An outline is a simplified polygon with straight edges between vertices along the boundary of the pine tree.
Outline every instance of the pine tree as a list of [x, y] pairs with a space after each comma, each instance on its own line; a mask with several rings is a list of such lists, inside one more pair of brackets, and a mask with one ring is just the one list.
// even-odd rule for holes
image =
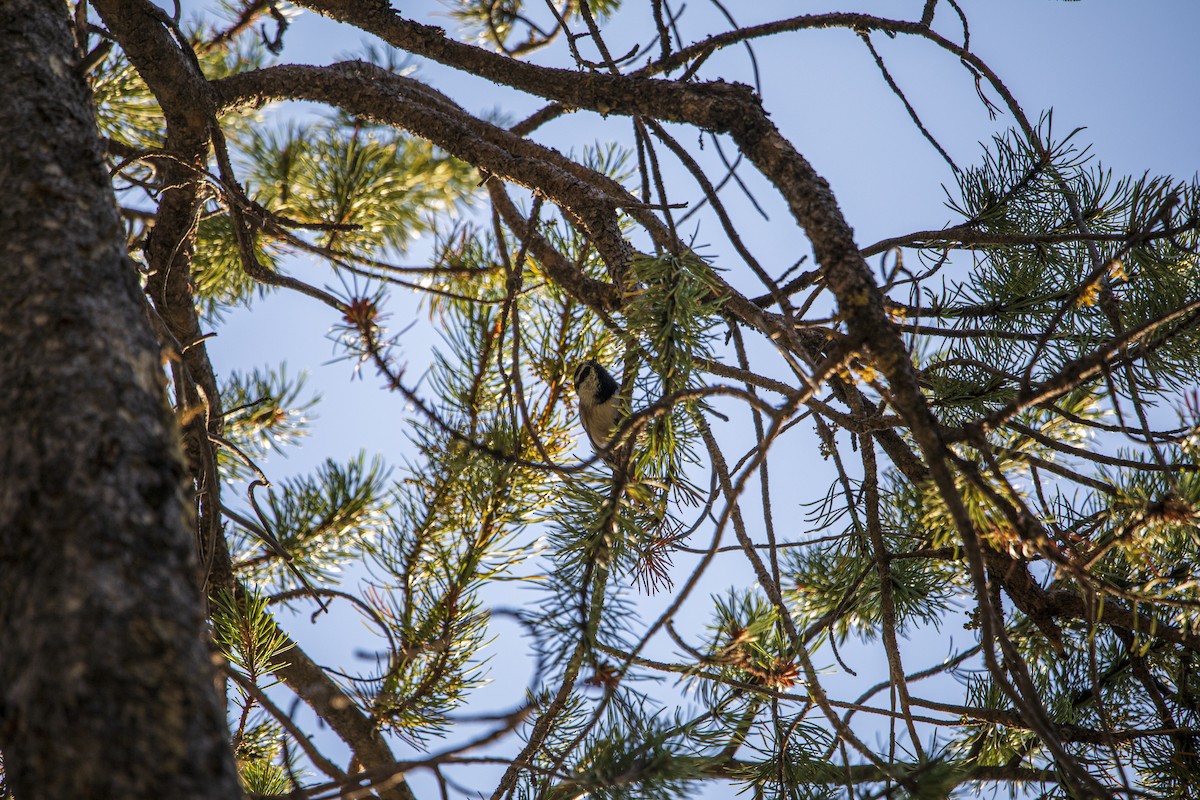
[[[832, 12], [694, 32], [682, 3], [566, 0], [552, 10], [519, 0], [456, 0], [443, 29], [371, 0], [253, 1], [169, 12], [144, 0], [95, 0], [52, 12], [76, 36], [71, 68], [90, 85], [106, 163], [123, 221], [124, 282], [142, 282], [138, 307], [156, 337], [183, 450], [197, 576], [180, 561], [169, 580], [205, 614], [228, 700], [229, 739], [246, 795], [323, 797], [674, 798], [747, 792], [756, 797], [972, 796], [982, 789], [1036, 797], [1187, 797], [1200, 782], [1197, 432], [1200, 428], [1200, 188], [1170, 177], [1113, 175], [1089, 151], [1079, 130], [1063, 136], [1049, 111], [1032, 117], [971, 44], [965, 15], [953, 1], [926, 0], [911, 19]], [[857, 240], [836, 195], [754, 87], [729, 81], [716, 51], [832, 30], [861, 42], [918, 132], [945, 161], [951, 223], [867, 244]], [[220, 375], [207, 346], [229, 317], [271, 292], [304, 296], [347, 371], [395, 397], [412, 447], [407, 455], [362, 453], [289, 478], [274, 477], [267, 456], [299, 447], [320, 398], [282, 365]], [[955, 63], [990, 113], [1012, 123], [960, 168], [891, 70], [883, 39], [905, 39]], [[623, 416], [607, 458], [576, 458], [574, 367], [592, 357], [618, 376]], [[288, 47], [297, 10], [318, 13], [381, 42], [354, 59], [317, 67]], [[541, 105], [522, 121], [470, 112], [407, 57], [497, 83]], [[5, 797], [34, 797], [24, 758], [39, 742], [13, 682], [0, 698]], [[761, 262], [731, 201], [768, 205], [806, 248], [786, 270]], [[355, 661], [323, 665], [304, 647], [306, 615], [348, 611], [366, 622]], [[558, 152], [538, 137], [565, 116], [629, 121], [630, 136]], [[505, 678], [509, 710], [488, 715], [474, 703], [497, 645], [531, 663], [527, 684]], [[442, 337], [426, 369], [412, 369], [401, 302], [420, 298], [419, 324]], [[0, 575], [42, 574], [64, 558], [5, 546]], [[821, 455], [832, 482], [781, 471], [794, 450]], [[5, 648], [39, 630], [1, 605]], [[141, 716], [175, 714], [175, 699], [129, 696]], [[887, 666], [883, 682], [854, 682], [856, 657]], [[32, 125], [30, 105], [0, 111], [8, 130]], [[50, 4], [26, 3], [7, 17], [51, 16]], [[148, 429], [165, 424], [141, 406], [129, 412]], [[737, 568], [754, 580], [731, 588], [721, 571]], [[18, 179], [6, 196], [26, 210]]]

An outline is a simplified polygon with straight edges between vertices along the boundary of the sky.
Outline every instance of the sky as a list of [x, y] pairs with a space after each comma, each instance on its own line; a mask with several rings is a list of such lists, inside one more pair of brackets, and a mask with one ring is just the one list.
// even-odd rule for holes
[[[1200, 63], [1193, 56], [1200, 4], [1189, 0], [1137, 4], [1108, 0], [1007, 0], [1003, 3], [974, 1], [961, 4], [972, 23], [972, 49], [994, 66], [1032, 118], [1052, 107], [1057, 132], [1087, 126], [1077, 140], [1091, 145], [1099, 161], [1119, 174], [1164, 173], [1186, 180], [1200, 169], [1200, 115], [1195, 90], [1200, 84]], [[917, 133], [857, 39], [846, 31], [813, 31], [756, 42], [755, 51], [762, 69], [764, 104], [774, 120], [832, 186], [861, 245], [913, 230], [935, 228], [952, 220], [943, 187], [954, 185], [948, 167]], [[329, 365], [328, 312], [309, 299], [275, 294], [244, 312], [234, 312], [210, 347], [219, 369], [246, 368], [267, 357], [309, 371], [322, 394], [321, 421], [304, 448], [278, 467], [302, 469], [328, 455], [349, 456], [368, 440], [387, 451], [402, 446], [403, 409], [369, 380], [345, 381], [345, 363]], [[959, 165], [970, 166], [992, 134], [1012, 124], [1007, 115], [992, 123], [976, 98], [972, 83], [953, 58], [921, 42], [877, 37], [880, 52], [929, 129]], [[541, 105], [502, 87], [415, 58], [421, 76], [474, 112], [500, 111], [516, 120]], [[327, 63], [358, 53], [367, 37], [305, 11], [289, 29], [284, 61]], [[805, 247], [794, 226], [776, 202], [770, 220], [763, 220], [737, 192], [723, 197], [765, 264], [788, 266]], [[606, 136], [628, 137], [626, 121], [580, 114], [539, 132], [540, 140], [567, 151]], [[777, 16], [835, 9], [834, 3], [754, 2], [755, 19], [741, 9], [734, 11], [742, 25]], [[744, 49], [730, 48], [712, 57], [713, 70], [734, 79], [751, 80]], [[435, 24], [453, 25], [441, 3], [424, 0], [403, 4], [406, 16]], [[421, 325], [404, 339], [416, 360], [436, 342]], [[696, 1], [685, 18], [704, 16], [693, 28], [712, 31], [711, 10]], [[762, 202], [774, 199], [751, 169], [741, 171]], [[697, 230], [698, 240], [725, 256], [715, 231]], [[403, 261], [419, 264], [423, 251], [418, 245]], [[886, 3], [887, 11], [914, 8], [920, 3]], [[312, 264], [298, 264], [296, 271], [321, 276]], [[549, 64], [563, 57], [556, 51], [537, 58]]]
[[[1200, 60], [1195, 57], [1200, 1], [1180, 0], [1134, 3], [1118, 0], [960, 0], [971, 26], [972, 50], [996, 70], [1033, 120], [1051, 108], [1059, 136], [1085, 126], [1077, 141], [1090, 145], [1098, 161], [1119, 175], [1147, 172], [1191, 180], [1200, 166]], [[955, 220], [945, 201], [955, 182], [949, 168], [911, 123], [901, 103], [886, 86], [864, 45], [850, 32], [837, 30], [792, 33], [754, 43], [765, 105], [776, 124], [832, 186], [861, 246], [911, 231], [940, 227]], [[218, 374], [286, 360], [290, 373], [305, 369], [322, 397], [311, 437], [286, 459], [272, 458], [263, 465], [273, 480], [309, 470], [325, 458], [346, 459], [364, 448], [398, 465], [406, 451], [405, 422], [412, 416], [401, 399], [382, 390], [370, 371], [355, 380], [346, 361], [337, 361], [327, 331], [336, 321], [328, 309], [309, 299], [276, 294], [232, 314], [208, 347]], [[967, 72], [951, 56], [919, 40], [873, 37], [876, 46], [924, 123], [960, 167], [977, 163], [983, 142], [1012, 124], [1010, 116], [990, 119]], [[722, 195], [751, 248], [770, 272], [778, 274], [807, 250], [801, 234], [771, 190], [748, 168], [741, 173], [769, 215], [764, 220], [740, 193]], [[485, 81], [416, 59], [417, 74], [473, 112], [518, 120], [543, 104]], [[366, 36], [303, 12], [287, 33], [283, 62], [328, 63], [360, 50]], [[816, 3], [759, 0], [726, 4], [742, 25], [803, 13], [854, 9], [898, 17], [919, 15], [921, 2]], [[292, 632], [319, 661], [347, 664], [364, 645], [359, 622], [347, 612], [308, 629], [306, 616], [294, 619]], [[791, 485], [826, 486], [833, 478], [831, 467], [812, 451], [793, 444], [773, 456], [771, 464], [780, 509], [798, 516], [804, 509], [788, 504]], [[628, 120], [578, 113], [539, 130], [535, 138], [565, 151], [605, 138], [629, 139]], [[512, 689], [526, 679], [527, 663], [502, 656], [500, 646], [493, 651], [497, 684], [479, 693], [474, 711], [503, 710], [517, 702]], [[415, 375], [439, 342], [410, 298], [396, 296], [391, 310], [400, 323], [415, 315], [419, 324], [403, 338], [403, 351]], [[887, 668], [849, 645], [842, 656], [859, 667], [857, 676], [830, 673], [830, 691], [844, 696], [885, 676]], [[744, 47], [732, 47], [715, 54], [700, 75], [752, 82], [752, 71]], [[968, 639], [949, 624], [943, 634], [911, 642], [906, 650], [925, 659], [906, 668], [928, 666]], [[627, 0], [610, 43], [616, 52], [647, 38], [642, 4]], [[726, 30], [712, 5], [691, 0], [681, 24], [686, 36]], [[690, 229], [718, 265], [736, 262], [710, 219]], [[406, 17], [452, 28], [443, 4], [420, 0], [400, 4]], [[957, 19], [943, 2], [934, 29], [958, 41]], [[561, 44], [533, 56], [538, 63], [564, 65], [565, 49]], [[720, 575], [729, 585], [749, 586], [751, 575], [733, 566]], [[311, 263], [294, 263], [296, 275], [327, 275]], [[428, 251], [418, 245], [401, 263], [419, 263]], [[500, 644], [514, 631], [497, 622]], [[711, 146], [696, 155], [716, 164]], [[662, 599], [647, 598], [647, 616]], [[582, 434], [579, 455], [589, 454]]]

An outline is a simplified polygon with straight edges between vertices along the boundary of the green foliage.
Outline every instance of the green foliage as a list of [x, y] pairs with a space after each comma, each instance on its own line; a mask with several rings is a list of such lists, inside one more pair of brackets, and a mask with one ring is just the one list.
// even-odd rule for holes
[[[1080, 388], [1060, 398], [1056, 407], [1035, 407], [1019, 413], [1011, 424], [988, 437], [992, 457], [988, 463], [976, 458], [972, 451], [962, 447], [956, 451], [971, 468], [955, 474], [955, 484], [967, 512], [980, 536], [993, 548], [1031, 555], [1036, 552], [1041, 543], [1023, 539], [1004, 509], [1028, 493], [1025, 489], [1035, 477], [1031, 470], [1039, 467], [1050, 470], [1066, 461], [1062, 447], [1082, 449], [1092, 434], [1085, 423], [1101, 418], [1096, 396], [1091, 389]], [[959, 534], [946, 504], [933, 484], [926, 484], [920, 491], [920, 498], [906, 503], [907, 512], [918, 514], [916, 521], [908, 523], [927, 531], [934, 546], [947, 546], [957, 541]], [[1043, 482], [1039, 476], [1036, 484], [1044, 490]]]
[[[667, 570], [672, 539], [682, 527], [671, 515], [669, 500], [673, 496], [689, 498], [699, 494], [686, 480], [685, 465], [697, 462], [694, 446], [699, 435], [694, 422], [704, 403], [686, 394], [697, 389], [698, 361], [710, 355], [711, 331], [720, 311], [712, 269], [694, 254], [634, 257], [632, 280], [637, 284], [622, 314], [634, 351], [624, 361], [628, 365], [646, 358], [646, 370], [632, 379], [633, 402], [627, 405], [635, 411], [669, 399], [673, 400], [634, 430], [633, 469], [622, 491], [613, 493], [609, 477], [592, 472], [566, 477], [556, 486], [555, 514], [547, 520], [549, 541], [555, 554], [552, 609], [544, 618], [555, 639], [572, 635], [564, 620], [574, 620], [586, 642], [621, 642], [625, 623], [615, 607], [620, 601], [620, 586], [637, 581], [652, 589], [668, 585]], [[617, 344], [607, 332], [596, 331], [594, 340], [581, 319], [582, 335], [562, 342], [564, 346], [582, 349], [579, 358], [596, 357], [615, 368]], [[603, 586], [611, 581], [605, 609], [597, 601]], [[550, 654], [566, 655], [571, 648], [550, 647]], [[619, 169], [620, 159], [605, 158], [607, 166]]]
[[567, 767], [568, 778], [550, 792], [548, 797], [563, 798], [576, 796], [580, 793], [605, 800], [624, 800], [631, 797], [640, 800], [672, 800], [691, 796], [702, 764], [696, 762], [688, 745], [680, 740], [678, 727], [663, 723], [644, 711], [641, 715], [629, 718], [629, 724], [599, 730], [585, 741], [570, 758]]
[[250, 761], [239, 762], [239, 774], [244, 789], [247, 793], [255, 795], [274, 795], [286, 793], [291, 785], [291, 781], [285, 769], [281, 766], [266, 759], [257, 759]]
[[[974, 246], [974, 262], [965, 279], [952, 281], [940, 295], [927, 290], [921, 302], [926, 315], [936, 317], [955, 331], [986, 333], [948, 338], [924, 370], [934, 406], [948, 423], [957, 424], [989, 412], [1013, 398], [1027, 370], [1034, 382], [1049, 377], [1071, 361], [1094, 351], [1112, 336], [1146, 325], [1199, 298], [1200, 264], [1194, 254], [1198, 241], [1196, 231], [1185, 227], [1200, 212], [1200, 193], [1193, 187], [1166, 178], [1115, 178], [1111, 171], [1092, 165], [1089, 154], [1072, 143], [1076, 132], [1047, 148], [1045, 158], [1015, 131], [995, 138], [980, 164], [959, 174], [959, 198], [949, 204], [987, 243]], [[1168, 324], [1138, 347], [1139, 358], [1130, 366], [1140, 384], [1174, 391], [1191, 386], [1200, 367], [1195, 326]], [[1077, 225], [1072, 203], [1089, 231], [1114, 240], [1088, 244], [1072, 234]], [[1046, 116], [1038, 132], [1043, 141], [1052, 141], [1051, 118]], [[1148, 235], [1158, 226], [1184, 229], [1176, 236]], [[1115, 301], [1120, 307], [1119, 328], [1107, 309]], [[1119, 237], [1132, 236], [1132, 245]]]
[[247, 184], [255, 200], [282, 218], [303, 225], [334, 225], [347, 227], [321, 232], [316, 243], [323, 248], [358, 257], [369, 256], [382, 247], [403, 253], [411, 242], [431, 229], [429, 215], [446, 209], [469, 196], [477, 180], [468, 166], [441, 153], [424, 140], [345, 118], [335, 118], [302, 125], [295, 123], [273, 129], [257, 130], [243, 143], [248, 170]]
[[[867, 641], [878, 636], [882, 620], [879, 574], [875, 556], [862, 535], [845, 535], [830, 543], [797, 550], [787, 558], [785, 569], [797, 619], [811, 625], [822, 620], [831, 620], [833, 632], [842, 640], [852, 632]], [[906, 537], [884, 536], [885, 543], [892, 555], [890, 570], [898, 632], [924, 625], [939, 627], [945, 614], [942, 605], [960, 590], [960, 568], [955, 562], [941, 563], [933, 559], [906, 557], [921, 547], [921, 542]]]
[[267, 598], [255, 595], [238, 599], [228, 593], [220, 593], [216, 597], [211, 616], [215, 640], [225, 658], [253, 681], [268, 675], [281, 664], [286, 663], [286, 653], [290, 646], [284, 633], [279, 629], [269, 611]]
[[[453, 18], [480, 42], [508, 52], [523, 53], [543, 45], [553, 36], [544, 30], [554, 30], [552, 17], [546, 20], [545, 28], [530, 22], [530, 12], [545, 11], [534, 4], [532, 10], [524, 0], [453, 0], [451, 14]], [[598, 21], [603, 21], [620, 7], [620, 0], [589, 0], [589, 8]], [[578, 0], [567, 0], [561, 12], [567, 20], [578, 23], [581, 11]], [[510, 41], [517, 32], [522, 32], [525, 41], [519, 42]]]
[[764, 740], [752, 749], [753, 757], [741, 763], [735, 773], [735, 778], [753, 798], [786, 798], [790, 800], [830, 800], [841, 795], [835, 784], [838, 779], [835, 768], [819, 755], [833, 745], [832, 737], [823, 728], [800, 717], [778, 719], [773, 725], [764, 728]]
[[[241, 254], [229, 214], [215, 208], [200, 220], [197, 230], [197, 249], [192, 262], [192, 272], [198, 305], [206, 318], [214, 320], [232, 307], [248, 305], [254, 297], [265, 295], [272, 288], [253, 279], [243, 268]], [[254, 258], [265, 268], [275, 270], [278, 266], [282, 251], [277, 243], [263, 237], [256, 237], [254, 241]]]
[[[482, 452], [474, 443], [519, 459], [539, 458], [539, 446], [552, 456], [561, 453], [569, 443], [561, 433], [541, 432], [535, 444], [514, 402], [512, 381], [492, 369], [497, 355], [497, 307], [449, 300], [434, 309], [445, 321], [446, 347], [434, 354], [434, 365], [424, 379], [427, 390], [440, 401], [429, 411], [439, 419], [411, 427], [417, 458], [393, 489], [392, 524], [378, 544], [374, 569], [385, 578], [368, 598], [396, 643], [387, 661], [383, 677], [371, 683], [368, 701], [379, 719], [403, 736], [416, 741], [446, 732], [447, 716], [484, 679], [478, 653], [487, 642], [488, 615], [478, 593], [483, 586], [512, 570], [527, 554], [513, 542], [547, 505], [549, 475]], [[534, 386], [548, 367], [539, 353], [529, 353], [523, 380]], [[553, 387], [526, 410], [536, 419], [545, 419], [557, 397]], [[464, 432], [466, 439], [450, 434], [450, 430]]]
[[108, 57], [92, 75], [91, 85], [101, 135], [140, 150], [158, 147], [166, 136], [161, 109], [142, 79], [122, 52], [118, 51]]
[[[449, 543], [432, 537], [413, 538], [403, 576], [407, 583], [390, 592], [382, 588], [368, 594], [367, 598], [394, 644], [381, 665], [381, 676], [360, 683], [361, 700], [385, 726], [411, 742], [424, 742], [430, 735], [442, 736], [450, 729], [448, 714], [461, 705], [470, 691], [484, 683], [483, 665], [477, 654], [488, 641], [487, 628], [488, 616], [477, 596], [478, 588], [493, 574], [488, 565], [479, 563], [484, 550], [479, 546], [457, 550]], [[458, 555], [466, 556], [465, 562], [454, 562]], [[383, 566], [395, 570], [397, 566], [389, 562]]]
[[[699, 361], [712, 355], [713, 329], [720, 319], [720, 290], [713, 267], [690, 251], [681, 256], [665, 254], [655, 257], [639, 255], [633, 259], [633, 272], [637, 287], [624, 310], [624, 317], [629, 331], [637, 337], [641, 352], [647, 355], [648, 372], [639, 387], [648, 401], [652, 402], [698, 388]], [[683, 475], [685, 463], [696, 462], [694, 417], [706, 406], [696, 399], [682, 398], [648, 424], [637, 449], [641, 474], [665, 478]]]
[[[276, 723], [265, 722], [245, 728], [235, 743], [235, 753], [243, 788], [247, 793], [269, 795], [287, 793], [292, 786], [287, 766], [279, 762], [284, 752], [281, 744], [283, 740], [281, 727]], [[298, 775], [293, 767], [291, 775]]]
[[289, 587], [294, 580], [287, 563], [322, 582], [334, 582], [340, 569], [369, 550], [388, 525], [384, 489], [388, 473], [379, 457], [368, 463], [363, 453], [342, 466], [329, 459], [311, 476], [302, 476], [286, 480], [268, 495], [268, 507], [264, 511], [267, 529], [288, 557], [286, 561], [275, 547], [252, 530], [245, 531], [231, 543], [237, 572], [260, 585]]
[[652, 545], [654, 519], [623, 494], [613, 503], [610, 477], [592, 472], [560, 482], [556, 487], [554, 513], [547, 519], [546, 536], [554, 566], [544, 589], [549, 596], [535, 622], [543, 637], [539, 648], [556, 665], [573, 656], [576, 642], [587, 649], [590, 662], [600, 663], [595, 648], [601, 645], [621, 647], [626, 645], [632, 605], [624, 593], [640, 567], [643, 552]]
[[[1195, 604], [1200, 598], [1200, 585], [1196, 580], [1198, 539], [1194, 509], [1200, 508], [1200, 476], [1195, 469], [1187, 469], [1180, 474], [1165, 473], [1154, 460], [1143, 453], [1123, 451], [1120, 455], [1132, 466], [1121, 470], [1106, 468], [1099, 473], [1116, 488], [1097, 515], [1097, 524], [1088, 539], [1094, 548], [1107, 555], [1097, 564], [1097, 573], [1126, 591], [1151, 601], [1169, 601], [1173, 607], [1161, 620], [1194, 631], [1200, 623]], [[1184, 448], [1167, 446], [1159, 450], [1167, 464], [1193, 465]]]
[[[300, 400], [308, 377], [303, 371], [297, 378], [288, 377], [286, 364], [277, 369], [257, 369], [247, 374], [232, 372], [221, 389], [221, 396], [226, 409], [224, 436], [244, 454], [254, 459], [276, 452], [284, 453], [286, 448], [307, 435], [311, 420], [309, 413], [321, 397], [317, 393], [305, 400]], [[219, 465], [230, 480], [243, 480], [251, 470], [240, 457], [226, 450], [221, 450]]]
[[[712, 634], [706, 642], [704, 651], [697, 653], [699, 664], [693, 675], [715, 673], [727, 680], [764, 687], [773, 691], [788, 691], [801, 682], [792, 647], [784, 633], [779, 612], [756, 591], [732, 591], [724, 597], [714, 597], [715, 618], [709, 627]], [[754, 706], [746, 700], [743, 689], [731, 689], [720, 682], [705, 680], [698, 683], [698, 692], [707, 708], [718, 710], [725, 716], [730, 728], [736, 728], [735, 719]]]

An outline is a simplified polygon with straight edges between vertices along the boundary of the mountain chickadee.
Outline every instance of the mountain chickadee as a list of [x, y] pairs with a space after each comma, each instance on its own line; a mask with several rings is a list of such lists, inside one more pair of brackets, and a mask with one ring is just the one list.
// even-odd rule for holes
[[[621, 417], [619, 402], [619, 385], [610, 373], [595, 360], [590, 359], [580, 364], [575, 373], [574, 384], [579, 401], [581, 423], [594, 449], [599, 453], [608, 442]], [[606, 462], [612, 464], [614, 457], [611, 452], [603, 455]]]

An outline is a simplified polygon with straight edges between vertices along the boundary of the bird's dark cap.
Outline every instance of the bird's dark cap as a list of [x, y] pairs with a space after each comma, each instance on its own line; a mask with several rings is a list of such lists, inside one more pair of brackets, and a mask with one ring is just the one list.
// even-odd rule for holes
[[581, 385], [590, 375], [595, 374], [598, 386], [598, 399], [603, 402], [614, 396], [619, 389], [619, 385], [612, 375], [594, 359], [588, 359], [580, 364], [575, 373], [574, 382], [577, 394]]
[[584, 361], [576, 368], [574, 376], [574, 384], [577, 391], [581, 383], [588, 377], [589, 373], [595, 370], [600, 365], [593, 359], [589, 359]]

